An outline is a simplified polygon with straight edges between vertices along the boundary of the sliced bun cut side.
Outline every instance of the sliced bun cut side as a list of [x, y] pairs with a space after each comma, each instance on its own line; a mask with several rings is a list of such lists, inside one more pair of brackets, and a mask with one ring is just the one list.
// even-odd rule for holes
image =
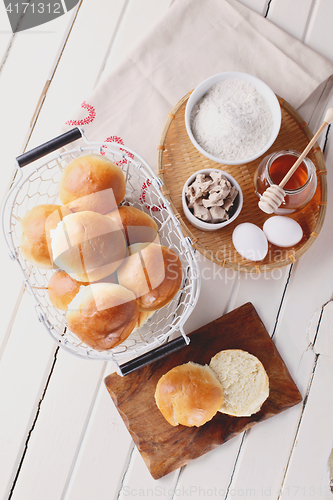
[[209, 366], [213, 370], [222, 386], [224, 395], [224, 401], [220, 409], [222, 413], [238, 417], [249, 416], [258, 412], [262, 405], [269, 395], [269, 381], [268, 376], [262, 364], [257, 357], [245, 351], [234, 349], [218, 352], [211, 360]]
[[128, 247], [129, 256], [124, 261], [117, 271], [118, 280], [120, 284], [133, 291], [136, 295], [140, 311], [154, 311], [168, 304], [174, 297], [180, 288], [182, 281], [182, 266], [179, 257], [173, 250], [162, 245], [151, 243], [139, 243]]
[[138, 307], [133, 293], [120, 285], [108, 283], [97, 283], [86, 286], [82, 286], [68, 307], [66, 315], [68, 327], [77, 337], [90, 347], [99, 351], [102, 351], [110, 349], [125, 341], [137, 324], [139, 315]]
[[121, 230], [117, 224], [107, 217], [95, 212], [86, 211], [71, 214], [65, 217], [51, 233], [51, 243], [54, 261], [58, 267], [66, 271], [70, 276], [78, 281], [89, 282], [94, 282], [104, 278], [113, 273], [119, 266], [122, 262], [126, 254], [126, 242]]
[[96, 154], [79, 156], [69, 163], [65, 168], [62, 174], [59, 185], [59, 194], [61, 202], [75, 212], [84, 211], [93, 211], [105, 214], [115, 209], [119, 203], [123, 200], [126, 192], [126, 184], [124, 175], [120, 167], [102, 155]]
[[50, 236], [50, 232], [57, 227], [58, 223], [66, 216], [72, 213], [68, 208], [55, 204], [45, 204], [41, 205], [37, 205], [27, 212], [21, 220], [21, 235], [20, 248], [23, 258], [41, 268], [50, 269], [57, 267], [53, 261]]
[[116, 222], [119, 226], [123, 228], [128, 245], [144, 242], [153, 242], [158, 243], [158, 226], [151, 216], [145, 212], [134, 207], [128, 206], [120, 206], [119, 208], [110, 212], [106, 215]]
[[173, 426], [182, 425], [190, 427], [194, 426], [198, 427], [204, 425], [207, 421], [211, 420], [218, 411], [223, 403], [223, 391], [221, 385], [213, 371], [207, 365], [203, 366], [189, 361], [188, 363], [177, 366], [169, 371], [159, 379], [156, 388], [155, 395], [155, 399], [157, 406], [167, 421]]

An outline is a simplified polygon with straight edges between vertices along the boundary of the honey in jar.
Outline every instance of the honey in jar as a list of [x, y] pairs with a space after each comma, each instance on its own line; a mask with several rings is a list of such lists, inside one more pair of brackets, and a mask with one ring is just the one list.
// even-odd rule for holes
[[[306, 206], [312, 198], [315, 192], [317, 184], [317, 179], [315, 166], [309, 158], [305, 158], [288, 181], [283, 188], [286, 194], [283, 202], [274, 213], [283, 214], [291, 213]], [[290, 150], [286, 150], [266, 156], [261, 162], [255, 173], [254, 181], [256, 194], [260, 197], [268, 187], [273, 184], [278, 185], [299, 157], [300, 153]]]

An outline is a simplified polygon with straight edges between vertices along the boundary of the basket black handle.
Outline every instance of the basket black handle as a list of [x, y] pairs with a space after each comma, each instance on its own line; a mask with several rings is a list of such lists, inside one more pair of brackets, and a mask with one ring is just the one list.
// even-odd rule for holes
[[61, 135], [56, 137], [49, 141], [29, 151], [24, 153], [16, 158], [19, 166], [21, 167], [25, 166], [38, 159], [68, 144], [73, 141], [78, 139], [82, 137], [82, 133], [80, 129], [76, 127]]
[[173, 352], [187, 345], [187, 343], [184, 337], [181, 336], [144, 354], [119, 366], [122, 376], [124, 376], [135, 371], [140, 368], [160, 359]]

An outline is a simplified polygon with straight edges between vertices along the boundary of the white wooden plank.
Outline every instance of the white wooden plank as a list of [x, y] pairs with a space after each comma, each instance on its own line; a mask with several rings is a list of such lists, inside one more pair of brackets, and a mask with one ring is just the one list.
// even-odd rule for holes
[[20, 314], [16, 316], [10, 336], [7, 341], [6, 348], [2, 355], [0, 366], [0, 397], [1, 401], [0, 426], [0, 461], [1, 465], [0, 484], [0, 498], [7, 498], [14, 479], [15, 474], [23, 452], [27, 434], [33, 422], [37, 410], [37, 406], [42, 394], [53, 360], [55, 349], [55, 344], [49, 336], [42, 324], [38, 322], [32, 297], [25, 293], [20, 306]]
[[[327, 229], [309, 251], [303, 257], [299, 262], [295, 274], [293, 274], [287, 291], [286, 300], [281, 315], [277, 332], [275, 339], [281, 354], [293, 372], [293, 365], [296, 369], [300, 348], [303, 352], [314, 339], [309, 336], [315, 334], [315, 328], [313, 328], [313, 316], [318, 316], [318, 312], [325, 303], [330, 299], [332, 291], [332, 263], [325, 244], [329, 238], [328, 230], [329, 224], [329, 219], [326, 224]], [[317, 262], [315, 253], [316, 249], [318, 257], [322, 259], [323, 266], [313, 264]], [[327, 219], [332, 218], [329, 212]]]
[[[64, 500], [90, 499], [116, 498], [121, 486], [120, 481], [125, 472], [124, 468], [129, 461], [129, 457], [134, 445], [130, 435], [117, 410], [103, 382], [101, 382], [95, 404], [93, 408], [87, 428], [82, 441], [69, 484], [64, 495]], [[111, 373], [113, 367], [107, 364], [103, 377]]]
[[[179, 492], [183, 494], [183, 497], [188, 496], [196, 499], [204, 497], [222, 498], [226, 497], [241, 443], [243, 438], [243, 434], [241, 434], [199, 458], [189, 463], [181, 472], [177, 485]], [[233, 498], [241, 498], [241, 493], [238, 497], [236, 493]]]
[[29, 148], [36, 146], [59, 134], [66, 121], [75, 118], [74, 114], [94, 88], [98, 80], [108, 49], [113, 37], [114, 32], [117, 28], [126, 0], [115, 0], [97, 3], [92, 0], [85, 0], [81, 6], [72, 30], [54, 76], [29, 143]]
[[332, 28], [333, 20], [333, 12], [331, 0], [317, 0], [315, 4], [304, 41], [308, 45], [322, 55], [326, 57], [331, 61], [333, 61], [333, 52], [332, 54], [333, 38]]
[[161, 497], [167, 500], [172, 500], [177, 494], [178, 484], [177, 486], [178, 471], [175, 471], [158, 480], [154, 480], [150, 474], [137, 448], [135, 448], [133, 452], [128, 470], [123, 479], [122, 487], [119, 496], [119, 500], [123, 500], [127, 498], [141, 497], [144, 498], [152, 498]]
[[[79, 445], [88, 423], [90, 414], [101, 383], [105, 367], [104, 363], [97, 361], [91, 362], [75, 356], [60, 349], [57, 357], [57, 361], [33, 431], [30, 438], [28, 448], [12, 496], [13, 500], [24, 500], [28, 498], [39, 500], [47, 498], [51, 500], [59, 500], [65, 491], [75, 459], [79, 450]], [[37, 359], [31, 358], [36, 363]]]
[[332, 413], [333, 407], [333, 361], [331, 357], [320, 355], [317, 364], [312, 384], [292, 455], [281, 494], [281, 498], [290, 497], [297, 499], [312, 498], [330, 500], [332, 496], [328, 463], [333, 445]]
[[[238, 492], [249, 490], [254, 498], [268, 497], [274, 499], [278, 497], [292, 446], [304, 405], [300, 404], [255, 426], [247, 433], [239, 455], [228, 498], [232, 499], [234, 490]], [[302, 355], [295, 380], [304, 397], [311, 377], [315, 356], [311, 350]]]
[[1, 114], [0, 133], [2, 144], [6, 145], [2, 152], [2, 161], [6, 168], [2, 169], [2, 179], [0, 191], [0, 200], [3, 200], [4, 195], [7, 190], [13, 175], [14, 158], [22, 152], [30, 132], [32, 119], [44, 87], [51, 75], [57, 61], [60, 49], [71, 25], [75, 11], [74, 11], [46, 24], [41, 26], [38, 31], [28, 30], [15, 35], [9, 54], [0, 74], [0, 98]]
[[256, 309], [268, 332], [272, 335], [281, 302], [290, 271], [290, 265], [285, 267], [276, 269], [271, 272], [266, 272], [259, 274], [247, 274], [241, 273], [238, 277], [238, 288], [233, 301], [231, 305], [231, 309], [238, 307], [247, 302], [251, 302]]
[[333, 358], [333, 345], [332, 341], [333, 335], [333, 302], [331, 301], [324, 306], [320, 320], [318, 331], [313, 332], [317, 337], [314, 346], [315, 352]]
[[268, 13], [267, 18], [276, 25], [299, 40], [303, 41], [308, 24], [309, 18], [311, 14], [313, 6], [313, 0], [294, 0], [291, 2], [288, 0], [274, 0], [271, 4]]
[[139, 43], [141, 38], [149, 32], [157, 22], [161, 19], [172, 3], [171, 0], [160, 0], [157, 2], [154, 0], [130, 0], [126, 10], [120, 27], [116, 34], [115, 38], [108, 56], [103, 73], [103, 78], [123, 62], [134, 47]]
[[226, 313], [228, 309], [229, 299], [235, 286], [237, 279], [237, 273], [230, 269], [226, 269], [213, 263], [198, 252], [196, 252], [197, 259], [199, 264], [201, 279], [201, 288], [198, 302], [184, 326], [185, 333], [189, 333], [212, 321]]
[[17, 263], [11, 260], [9, 256], [9, 251], [3, 239], [1, 240], [0, 247], [0, 271], [3, 278], [4, 286], [1, 287], [0, 292], [0, 316], [2, 320], [2, 327], [0, 330], [0, 363], [1, 361], [1, 355], [4, 349], [10, 333], [12, 325], [12, 319], [14, 314], [17, 309], [17, 302], [21, 299], [23, 275]]
[[5, 8], [3, 4], [1, 4], [0, 11], [0, 72], [1, 68], [5, 62], [6, 57], [7, 58], [9, 47], [13, 37], [13, 35], [8, 17], [6, 13]]

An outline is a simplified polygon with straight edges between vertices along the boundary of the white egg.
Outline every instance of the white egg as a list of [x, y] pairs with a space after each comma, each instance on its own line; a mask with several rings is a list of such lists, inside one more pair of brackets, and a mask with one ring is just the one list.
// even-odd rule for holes
[[259, 227], [254, 224], [250, 223], [242, 223], [237, 226], [234, 230], [232, 236], [233, 245], [239, 254], [248, 260], [255, 261], [260, 261], [264, 259], [267, 254], [268, 250], [268, 244], [267, 239], [263, 231]]
[[284, 216], [273, 216], [265, 221], [263, 226], [263, 230], [269, 242], [277, 246], [285, 248], [290, 247], [295, 245], [301, 240], [303, 236], [303, 232], [301, 226], [294, 220], [288, 217]]

